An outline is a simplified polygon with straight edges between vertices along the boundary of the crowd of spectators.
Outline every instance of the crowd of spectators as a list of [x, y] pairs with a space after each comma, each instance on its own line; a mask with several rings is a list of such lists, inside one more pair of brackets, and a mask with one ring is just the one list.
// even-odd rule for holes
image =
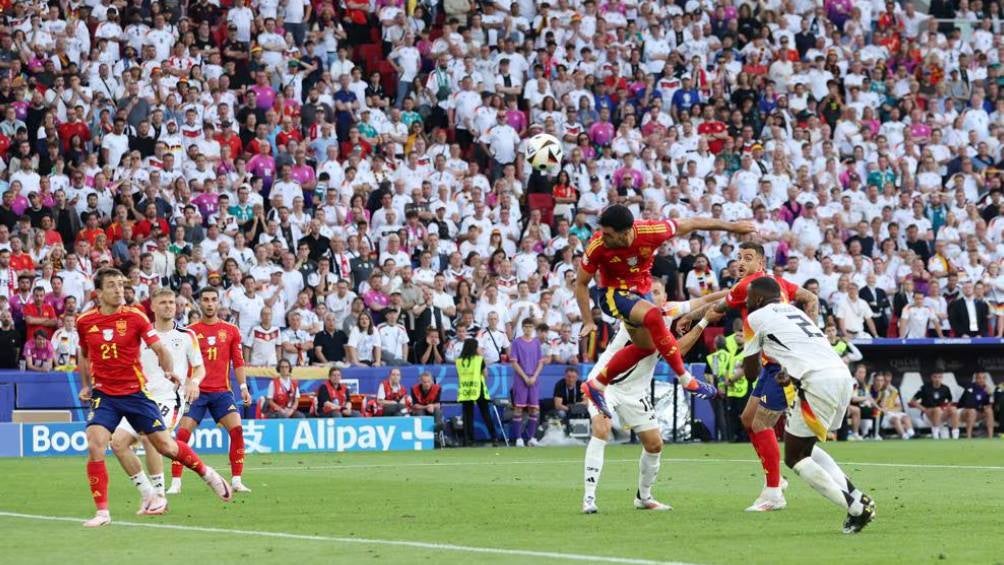
[[[579, 339], [580, 314], [571, 289], [581, 254], [604, 205], [624, 203], [640, 218], [707, 216], [755, 220], [774, 269], [819, 294], [823, 327], [833, 325], [840, 336], [1004, 335], [1002, 147], [1004, 124], [998, 1], [933, 1], [931, 13], [967, 21], [966, 31], [921, 13], [910, 2], [780, 1], [495, 0], [198, 0], [175, 2], [52, 0], [6, 3], [0, 16], [0, 335], [0, 365], [35, 370], [72, 366], [76, 352], [74, 316], [91, 304], [92, 275], [100, 266], [117, 265], [132, 281], [126, 300], [141, 305], [161, 285], [179, 292], [179, 323], [199, 318], [192, 294], [205, 285], [220, 288], [226, 317], [238, 325], [252, 366], [371, 366], [454, 362], [466, 338], [476, 338], [487, 363], [507, 362], [524, 320], [531, 320], [544, 364], [594, 361], [615, 328], [594, 308], [597, 331]], [[706, 294], [735, 282], [735, 241], [717, 232], [669, 242], [658, 251], [653, 274], [666, 280], [671, 299]], [[526, 138], [541, 131], [563, 142], [566, 160], [554, 174], [533, 173], [521, 157]]]

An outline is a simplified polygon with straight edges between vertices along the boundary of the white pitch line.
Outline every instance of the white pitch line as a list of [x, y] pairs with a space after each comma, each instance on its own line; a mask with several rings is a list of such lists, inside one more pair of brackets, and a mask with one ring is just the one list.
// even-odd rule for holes
[[[671, 562], [642, 559], [599, 556], [579, 554], [485, 547], [398, 540], [312, 535], [283, 532], [259, 531], [179, 525], [175, 524], [130, 522], [114, 521], [111, 526], [119, 526], [242, 536], [266, 537], [293, 540], [330, 542], [350, 544], [401, 547], [430, 550], [549, 559], [569, 561], [577, 561], [611, 563], [631, 565], [694, 565], [682, 562]], [[0, 511], [0, 517], [41, 521], [82, 523], [83, 519], [73, 517], [40, 515]]]
[[[401, 463], [397, 464], [367, 464], [279, 466], [244, 467], [248, 471], [327, 471], [369, 469], [394, 469], [404, 467], [452, 467], [559, 464], [581, 464], [583, 459], [556, 459], [550, 460], [484, 461]], [[865, 462], [837, 462], [845, 466], [864, 466], [932, 470], [979, 470], [1004, 471], [1004, 466], [965, 465], [924, 464]], [[674, 462], [683, 463], [758, 463], [758, 460], [746, 459], [703, 458], [677, 458], [667, 457], [662, 460], [670, 464]], [[611, 459], [605, 463], [627, 463], [636, 462], [636, 459]]]

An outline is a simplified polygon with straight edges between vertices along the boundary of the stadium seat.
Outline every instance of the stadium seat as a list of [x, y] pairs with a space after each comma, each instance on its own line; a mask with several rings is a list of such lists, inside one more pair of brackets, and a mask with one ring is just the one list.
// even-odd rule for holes
[[379, 58], [376, 69], [381, 74], [381, 83], [387, 95], [393, 100], [396, 95], [398, 77], [397, 72], [393, 65], [388, 61]]
[[365, 44], [358, 47], [357, 60], [362, 62], [367, 75], [378, 70], [380, 59], [383, 57], [382, 48], [379, 44]]
[[953, 400], [958, 401], [964, 391], [963, 387], [959, 385], [954, 373], [950, 372], [943, 372], [943, 384], [949, 388], [952, 394]]
[[701, 336], [706, 351], [711, 352], [715, 350], [714, 344], [717, 337], [723, 335], [725, 330], [724, 327], [707, 327], [704, 331]]
[[541, 222], [549, 225], [553, 223], [554, 197], [550, 194], [537, 193], [527, 195], [527, 204], [529, 209], [541, 209]]
[[[919, 373], [915, 372], [907, 372], [903, 374], [902, 380], [899, 386], [900, 394], [905, 403], [909, 401], [923, 385], [923, 379]], [[928, 429], [930, 425], [922, 411], [916, 408], [905, 406], [907, 414], [910, 416], [915, 428], [920, 429]]]

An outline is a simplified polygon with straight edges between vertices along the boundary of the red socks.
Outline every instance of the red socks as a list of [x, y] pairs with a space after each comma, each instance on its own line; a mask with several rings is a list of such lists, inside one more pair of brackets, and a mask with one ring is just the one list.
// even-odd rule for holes
[[[178, 428], [176, 434], [176, 441], [180, 444], [187, 444], [191, 436], [191, 432], [184, 428]], [[172, 478], [180, 478], [182, 475], [184, 467], [178, 460], [172, 461], [171, 470]]]
[[245, 449], [242, 426], [237, 426], [229, 430], [230, 441], [229, 450], [229, 456], [232, 476], [238, 477], [242, 475], [245, 453]]
[[750, 432], [749, 435], [753, 446], [760, 459], [762, 465], [766, 476], [766, 487], [776, 488], [780, 486], [781, 476], [780, 462], [781, 460], [779, 445], [773, 428], [769, 428], [758, 432]]
[[[202, 477], [205, 473], [205, 465], [198, 456], [187, 443], [177, 441], [178, 450], [175, 461], [194, 471]], [[172, 473], [173, 475], [173, 466]]]
[[643, 321], [644, 327], [649, 331], [656, 348], [678, 376], [686, 374], [686, 369], [675, 338], [667, 328], [664, 321], [662, 312], [660, 308], [651, 308], [646, 314]]
[[89, 481], [90, 490], [97, 510], [107, 510], [108, 506], [108, 484], [109, 480], [105, 462], [101, 461], [93, 462], [89, 461], [86, 466], [86, 470]]
[[597, 379], [601, 384], [606, 385], [610, 384], [615, 378], [627, 372], [639, 362], [653, 353], [652, 349], [644, 349], [633, 344], [630, 344], [615, 353], [607, 364], [604, 370], [600, 371]]

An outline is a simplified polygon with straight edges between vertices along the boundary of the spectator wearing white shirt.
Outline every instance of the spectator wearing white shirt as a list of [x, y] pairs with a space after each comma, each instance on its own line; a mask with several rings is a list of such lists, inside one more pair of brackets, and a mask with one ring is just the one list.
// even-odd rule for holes
[[288, 327], [282, 332], [281, 343], [281, 347], [283, 358], [295, 366], [305, 366], [309, 365], [308, 353], [313, 350], [313, 336], [301, 327], [301, 316], [296, 312], [292, 312], [288, 317]]
[[499, 323], [500, 317], [497, 312], [493, 311], [488, 313], [487, 318], [487, 325], [479, 334], [477, 339], [480, 351], [485, 360], [486, 365], [490, 365], [501, 362], [504, 355], [507, 358], [510, 341], [506, 333], [499, 328]]
[[373, 325], [371, 316], [366, 312], [361, 312], [357, 317], [355, 326], [351, 330], [348, 342], [346, 346], [347, 359], [351, 366], [365, 367], [382, 365], [382, 355], [380, 337]]
[[262, 295], [257, 294], [257, 284], [253, 276], [247, 274], [242, 278], [243, 292], [232, 293], [229, 307], [236, 320], [244, 343], [251, 343], [251, 330], [261, 323], [261, 312], [266, 306], [273, 306], [274, 300], [267, 302]]
[[917, 288], [913, 293], [913, 303], [906, 305], [903, 309], [898, 323], [899, 327], [899, 336], [906, 339], [915, 338], [925, 338], [929, 328], [933, 327], [938, 337], [943, 337], [939, 316], [937, 312], [925, 303], [924, 293]]
[[859, 296], [859, 287], [855, 284], [849, 284], [848, 289], [848, 297], [842, 301], [835, 313], [839, 330], [842, 336], [852, 339], [866, 336], [865, 331], [872, 336], [878, 336], [872, 317], [872, 311], [868, 303]]
[[506, 112], [498, 112], [495, 125], [484, 134], [481, 141], [487, 146], [488, 153], [492, 158], [492, 178], [498, 177], [505, 165], [515, 162], [520, 138], [518, 132], [506, 122]]
[[261, 310], [260, 323], [250, 331], [250, 340], [244, 342], [244, 354], [250, 366], [257, 367], [268, 367], [275, 366], [278, 361], [278, 357], [281, 340], [281, 330], [272, 324], [272, 308], [266, 307]]
[[398, 321], [399, 311], [392, 309], [387, 309], [385, 316], [385, 322], [376, 327], [379, 335], [381, 354], [381, 361], [386, 365], [403, 365], [408, 363], [409, 339], [406, 329]]

